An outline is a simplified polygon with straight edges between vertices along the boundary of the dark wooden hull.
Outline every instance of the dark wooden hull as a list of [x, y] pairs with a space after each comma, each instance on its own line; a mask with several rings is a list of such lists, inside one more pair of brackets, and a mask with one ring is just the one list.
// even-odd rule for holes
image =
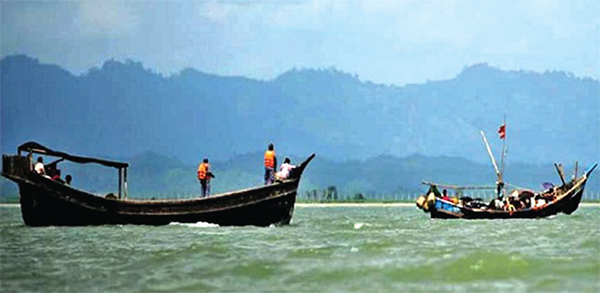
[[237, 226], [248, 225], [264, 226], [288, 224], [292, 218], [299, 178], [265, 186], [204, 198], [180, 200], [128, 200], [108, 199], [90, 194], [70, 187], [35, 174], [31, 174], [27, 179], [17, 178], [9, 178], [18, 183], [20, 190], [20, 200], [23, 219], [28, 226], [71, 226], [117, 224], [165, 225], [173, 222], [188, 223], [204, 222], [227, 226], [233, 225]]
[[578, 193], [573, 196], [565, 206], [563, 210], [564, 213], [569, 215], [574, 212], [578, 208], [582, 198], [583, 194], [583, 190], [580, 190], [582, 191]]
[[474, 209], [451, 203], [443, 200], [435, 197], [435, 201], [429, 210], [431, 218], [452, 219], [522, 219], [541, 218], [555, 215], [561, 213], [570, 214], [576, 210], [582, 197], [587, 179], [586, 177], [579, 180], [566, 190], [564, 194], [553, 201], [537, 208], [528, 208], [511, 212], [502, 210], [484, 209]]
[[[20, 199], [23, 221], [30, 226], [48, 226], [53, 225], [70, 226], [121, 224], [165, 225], [173, 222], [188, 223], [204, 222], [227, 226], [238, 226], [249, 225], [264, 226], [289, 224], [292, 218], [297, 191], [301, 176], [308, 164], [316, 155], [313, 154], [290, 171], [288, 180], [268, 185], [201, 198], [180, 200], [138, 200], [120, 199], [122, 185], [126, 187], [127, 163], [111, 161], [101, 159], [71, 155], [60, 151], [52, 150], [35, 142], [28, 142], [18, 147], [18, 155], [2, 155], [2, 175], [18, 184], [20, 192]], [[82, 164], [93, 163], [115, 168], [119, 171], [118, 199], [97, 196], [50, 179], [33, 171], [32, 153], [61, 158], [53, 163], [57, 164], [64, 160]], [[27, 152], [28, 156], [22, 156], [20, 152]]]

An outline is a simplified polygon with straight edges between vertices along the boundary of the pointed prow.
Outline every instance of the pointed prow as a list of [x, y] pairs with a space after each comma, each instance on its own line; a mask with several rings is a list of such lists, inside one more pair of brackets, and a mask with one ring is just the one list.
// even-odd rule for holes
[[593, 172], [596, 167], [597, 167], [598, 163], [595, 163], [594, 165], [587, 170], [585, 174], [586, 178], [589, 178], [590, 174]]

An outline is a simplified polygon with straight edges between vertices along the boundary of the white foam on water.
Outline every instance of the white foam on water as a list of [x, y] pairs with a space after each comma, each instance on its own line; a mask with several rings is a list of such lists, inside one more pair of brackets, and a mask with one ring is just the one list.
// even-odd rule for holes
[[191, 227], [198, 228], [204, 228], [219, 227], [219, 225], [217, 224], [210, 223], [204, 222], [188, 223], [172, 222], [168, 224], [170, 225], [174, 225]]

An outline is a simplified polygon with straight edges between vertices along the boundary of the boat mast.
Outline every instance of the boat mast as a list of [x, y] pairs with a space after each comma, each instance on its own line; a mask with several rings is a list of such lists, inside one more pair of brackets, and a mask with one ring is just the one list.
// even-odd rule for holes
[[502, 143], [501, 163], [500, 176], [501, 180], [500, 181], [502, 185], [502, 193], [503, 197], [505, 195], [504, 182], [503, 182], [505, 166], [505, 159], [507, 151], [506, 142], [506, 113], [503, 118], [503, 122], [502, 126], [504, 127], [504, 131], [502, 139], [503, 145]]
[[494, 157], [489, 144], [483, 131], [480, 131], [481, 134], [487, 149], [488, 155], [489, 155], [495, 170], [497, 177], [497, 183], [496, 181], [497, 189], [497, 194], [499, 198], [502, 193], [503, 196], [504, 189], [504, 185], [503, 181], [502, 174], [499, 169], [496, 162], [495, 157]]
[[483, 131], [480, 131], [481, 134], [487, 149], [489, 155], [495, 170], [497, 176], [499, 181], [501, 181], [501, 174], [496, 162], [495, 157], [494, 157], [489, 144]]
[[503, 145], [502, 143], [501, 162], [501, 166], [500, 173], [501, 171], [501, 176], [503, 179], [503, 175], [505, 166], [506, 146], [506, 115], [504, 115], [503, 126], [505, 127], [504, 136], [502, 139]]

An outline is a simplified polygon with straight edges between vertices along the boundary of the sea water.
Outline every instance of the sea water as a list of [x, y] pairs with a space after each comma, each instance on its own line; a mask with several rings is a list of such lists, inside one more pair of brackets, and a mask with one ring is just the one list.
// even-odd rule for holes
[[561, 214], [550, 218], [514, 220], [448, 220], [434, 219], [413, 207], [366, 206], [360, 207], [302, 206], [296, 208], [291, 225], [279, 227], [222, 227], [208, 223], [178, 224], [157, 227], [128, 225], [80, 227], [28, 227], [23, 225], [19, 207], [0, 207], [0, 292], [17, 291], [102, 292], [190, 291], [283, 292], [330, 292], [357, 291], [368, 292], [433, 291], [524, 292], [543, 291], [600, 292], [600, 207], [582, 207], [570, 216]]

